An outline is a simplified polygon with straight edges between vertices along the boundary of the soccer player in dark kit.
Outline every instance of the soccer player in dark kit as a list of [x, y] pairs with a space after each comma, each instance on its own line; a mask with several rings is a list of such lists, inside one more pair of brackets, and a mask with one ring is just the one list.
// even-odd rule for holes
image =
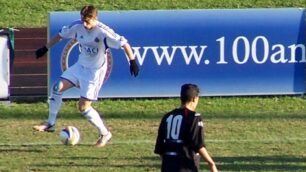
[[199, 113], [195, 112], [199, 99], [199, 89], [197, 85], [191, 84], [184, 84], [181, 88], [180, 98], [181, 100], [181, 107], [173, 110], [165, 115], [162, 119], [159, 127], [158, 134], [155, 147], [155, 153], [160, 155], [162, 160], [162, 164], [161, 169], [162, 172], [199, 172], [199, 156], [203, 158], [208, 164], [210, 168], [211, 172], [216, 172], [218, 171], [215, 164], [213, 160], [207, 151], [205, 147], [204, 141], [203, 124], [202, 118]]

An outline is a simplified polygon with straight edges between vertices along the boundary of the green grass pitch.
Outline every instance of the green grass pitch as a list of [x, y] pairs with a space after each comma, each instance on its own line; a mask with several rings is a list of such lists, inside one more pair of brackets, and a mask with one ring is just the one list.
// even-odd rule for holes
[[[0, 171], [111, 171], [116, 172], [139, 171], [159, 171], [160, 163], [159, 157], [153, 153], [157, 129], [162, 115], [173, 108], [179, 106], [179, 98], [161, 99], [148, 100], [144, 99], [118, 100], [102, 100], [95, 103], [94, 107], [103, 114], [107, 124], [111, 129], [113, 134], [112, 143], [103, 148], [97, 148], [93, 146], [98, 136], [97, 131], [77, 112], [77, 101], [65, 101], [58, 120], [56, 133], [40, 133], [32, 130], [32, 125], [39, 123], [47, 118], [47, 104], [43, 102], [30, 104], [22, 103], [0, 104]], [[203, 116], [205, 123], [205, 133], [207, 148], [221, 171], [231, 172], [242, 171], [266, 171], [270, 172], [283, 171], [306, 171], [306, 100], [301, 97], [274, 97], [264, 98], [250, 97], [210, 98], [202, 97], [199, 103], [198, 110]], [[59, 129], [67, 125], [77, 126], [81, 134], [81, 143], [75, 146], [66, 146], [61, 143], [59, 137]], [[202, 171], [208, 171], [206, 164], [203, 160], [201, 166]]]

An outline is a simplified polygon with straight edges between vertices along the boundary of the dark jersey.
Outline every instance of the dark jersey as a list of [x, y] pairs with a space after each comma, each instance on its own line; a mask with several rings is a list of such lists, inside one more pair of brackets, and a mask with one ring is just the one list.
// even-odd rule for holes
[[198, 171], [196, 156], [197, 151], [204, 146], [203, 123], [200, 114], [193, 111], [191, 111], [186, 108], [178, 108], [180, 109], [175, 109], [164, 116], [160, 124], [154, 152], [162, 156], [162, 172], [193, 172]]

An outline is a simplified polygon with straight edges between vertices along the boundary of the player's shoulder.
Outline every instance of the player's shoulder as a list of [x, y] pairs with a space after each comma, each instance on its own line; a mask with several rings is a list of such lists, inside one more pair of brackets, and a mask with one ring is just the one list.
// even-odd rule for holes
[[187, 111], [186, 113], [188, 113], [188, 116], [193, 117], [201, 117], [201, 114], [195, 111], [191, 110], [190, 110], [187, 108], [183, 109]]
[[194, 115], [196, 117], [201, 117], [201, 114], [197, 112], [195, 112]]
[[164, 116], [169, 116], [174, 114], [175, 112], [175, 110], [171, 110], [171, 111], [166, 112]]
[[203, 127], [204, 125], [203, 120], [200, 113], [196, 112], [195, 111], [193, 120], [198, 127]]
[[83, 22], [79, 19], [80, 20], [76, 20], [70, 23], [69, 27], [68, 25], [69, 28], [81, 26], [83, 25]]
[[178, 111], [178, 109], [173, 109], [173, 110], [166, 112], [163, 116], [164, 119], [167, 118], [172, 115], [176, 115], [179, 114]]
[[169, 114], [178, 115], [178, 114], [182, 114], [183, 110], [180, 108], [176, 108], [167, 113]]
[[109, 26], [99, 21], [98, 20], [97, 26], [99, 29], [109, 31], [107, 30], [112, 30]]
[[117, 35], [112, 28], [105, 24], [99, 21], [97, 25], [98, 29], [103, 33], [107, 34], [108, 35], [112, 35], [114, 37], [118, 36]]

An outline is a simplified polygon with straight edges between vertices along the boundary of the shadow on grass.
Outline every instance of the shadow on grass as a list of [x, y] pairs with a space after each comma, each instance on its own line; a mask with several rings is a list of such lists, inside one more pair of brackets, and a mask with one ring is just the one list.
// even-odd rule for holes
[[[238, 113], [218, 114], [202, 114], [203, 119], [260, 119], [266, 120], [273, 119], [295, 119], [306, 120], [306, 115], [304, 114], [277, 114], [277, 112], [273, 113], [275, 114], [262, 114], [246, 115]], [[156, 119], [160, 120], [164, 114], [155, 112], [135, 111], [129, 111], [127, 112], [100, 112], [101, 116], [108, 119]], [[0, 119], [38, 119], [43, 120], [47, 119], [48, 115], [48, 113], [47, 112], [41, 113], [33, 113], [29, 111], [25, 111], [17, 113], [11, 112], [7, 113], [3, 112], [0, 112]], [[68, 119], [72, 119], [85, 118], [76, 110], [73, 112], [60, 112], [58, 116], [58, 118]]]
[[[214, 157], [214, 159], [218, 165], [218, 168], [222, 171], [306, 171], [306, 157], [291, 156], [287, 155], [282, 155], [284, 156], [248, 156], [226, 157]], [[205, 167], [206, 164], [202, 162], [200, 165], [206, 169], [209, 169]]]
[[11, 148], [4, 148], [2, 147], [4, 146], [0, 147], [0, 153], [16, 153], [14, 154], [21, 153], [40, 153], [44, 152], [43, 150], [31, 149], [27, 149]]
[[[302, 157], [285, 155], [283, 156], [243, 156], [221, 157], [214, 157], [215, 162], [216, 161], [218, 169], [221, 171], [268, 171], [272, 172], [281, 171], [306, 171], [306, 157]], [[122, 171], [134, 169], [145, 170], [143, 169], [148, 169], [156, 171], [159, 171], [161, 162], [159, 156], [132, 157], [117, 157], [113, 159], [106, 157], [102, 157], [78, 156], [72, 156], [70, 157], [65, 157], [66, 162], [62, 161], [57, 164], [53, 162], [40, 163], [33, 166], [35, 168], [45, 167], [46, 169], [55, 168], [72, 167], [83, 168], [106, 169], [112, 169], [118, 171], [122, 170]], [[208, 169], [207, 163], [202, 160], [201, 163], [201, 170]], [[55, 159], [60, 159], [63, 157], [52, 157]]]
[[[125, 171], [125, 169], [138, 169], [142, 170], [147, 168], [154, 169], [158, 172], [160, 167], [159, 162], [159, 158], [157, 157], [143, 157], [139, 158], [129, 157], [125, 157], [111, 158], [103, 156], [98, 157], [94, 156], [93, 157], [87, 156], [68, 156], [64, 157], [60, 156], [62, 157], [50, 157], [48, 158], [52, 161], [51, 162], [47, 162], [36, 164], [31, 165], [33, 169], [34, 168], [56, 169], [71, 168], [77, 168], [81, 170], [79, 171], [83, 171], [87, 168], [90, 168], [91, 170], [95, 169], [97, 170], [99, 169], [110, 170], [110, 169], [118, 171]], [[56, 161], [60, 160], [60, 163], [54, 163], [53, 159], [54, 160]]]

